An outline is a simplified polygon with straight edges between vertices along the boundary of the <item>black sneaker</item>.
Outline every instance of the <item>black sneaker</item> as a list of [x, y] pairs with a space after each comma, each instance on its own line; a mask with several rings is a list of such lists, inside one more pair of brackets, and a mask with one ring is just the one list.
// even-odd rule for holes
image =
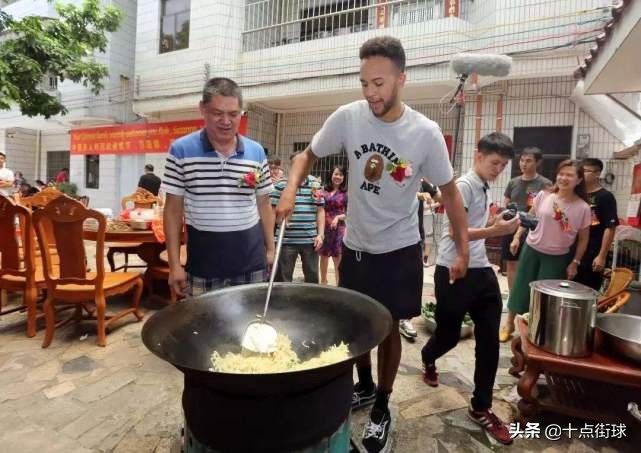
[[372, 385], [371, 389], [363, 389], [360, 383], [356, 383], [354, 386], [351, 409], [356, 410], [370, 405], [374, 403], [376, 399], [376, 385]]
[[370, 418], [364, 429], [362, 441], [362, 445], [368, 453], [386, 453], [391, 451], [391, 441], [390, 434], [392, 427], [392, 418], [389, 411], [383, 411], [377, 408], [373, 408]]

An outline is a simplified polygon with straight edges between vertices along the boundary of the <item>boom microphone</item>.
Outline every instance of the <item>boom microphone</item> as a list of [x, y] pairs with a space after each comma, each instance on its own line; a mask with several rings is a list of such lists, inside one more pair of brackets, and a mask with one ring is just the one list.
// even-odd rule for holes
[[506, 55], [467, 53], [460, 53], [453, 57], [450, 65], [453, 71], [457, 74], [463, 74], [467, 75], [474, 73], [484, 76], [488, 76], [503, 77], [508, 75], [510, 71], [512, 62], [512, 58]]

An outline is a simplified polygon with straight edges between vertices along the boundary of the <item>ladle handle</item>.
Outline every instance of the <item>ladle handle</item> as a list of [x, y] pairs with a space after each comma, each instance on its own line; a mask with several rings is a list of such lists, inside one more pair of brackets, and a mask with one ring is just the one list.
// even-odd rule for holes
[[280, 225], [279, 230], [275, 251], [274, 260], [272, 266], [267, 292], [262, 320], [265, 321], [267, 312], [272, 289], [275, 276], [277, 269], [283, 239], [286, 226], [286, 219], [283, 219]]

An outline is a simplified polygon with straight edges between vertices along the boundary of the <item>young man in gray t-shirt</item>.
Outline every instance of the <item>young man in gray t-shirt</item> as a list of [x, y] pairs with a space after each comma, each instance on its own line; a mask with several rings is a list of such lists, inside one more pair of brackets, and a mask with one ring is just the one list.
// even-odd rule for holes
[[469, 313], [475, 325], [475, 354], [474, 391], [468, 411], [468, 417], [483, 427], [491, 437], [504, 444], [512, 443], [508, 428], [492, 411], [492, 392], [499, 359], [499, 344], [498, 333], [502, 309], [502, 299], [496, 275], [487, 257], [485, 246], [485, 238], [498, 237], [512, 233], [518, 228], [519, 219], [505, 220], [500, 217], [489, 223], [489, 210], [488, 183], [495, 180], [513, 156], [513, 144], [505, 134], [492, 133], [482, 137], [478, 144], [472, 169], [457, 180], [456, 184], [461, 193], [468, 216], [470, 247], [470, 257], [468, 273], [464, 278], [454, 283], [450, 282], [448, 268], [455, 258], [456, 253], [449, 226], [445, 223], [444, 232], [439, 247], [434, 276], [436, 303], [435, 320], [437, 329], [422, 350], [422, 358], [425, 370], [424, 380], [429, 386], [438, 387], [438, 374], [434, 362], [456, 346], [460, 338], [460, 327], [466, 313]]
[[291, 214], [294, 205], [296, 189], [317, 159], [346, 150], [349, 160], [348, 207], [339, 285], [369, 295], [387, 307], [394, 321], [391, 332], [378, 348], [378, 390], [374, 384], [369, 353], [358, 360], [357, 367], [359, 382], [355, 385], [352, 406], [353, 410], [374, 403], [363, 437], [363, 445], [368, 452], [389, 451], [389, 433], [392, 422], [388, 402], [401, 358], [401, 345], [398, 320], [420, 315], [423, 273], [422, 252], [418, 228], [416, 191], [420, 178], [424, 177], [440, 187], [442, 198], [452, 225], [456, 254], [448, 271], [451, 281], [462, 278], [466, 272], [468, 259], [467, 228], [462, 200], [453, 180], [453, 173], [443, 135], [436, 123], [402, 103], [400, 94], [405, 82], [405, 53], [399, 40], [391, 37], [376, 37], [365, 42], [358, 53], [361, 61], [360, 80], [365, 99], [342, 106], [331, 115], [313, 139], [309, 148], [294, 159], [288, 182], [276, 211], [278, 221]]
[[[504, 202], [506, 206], [510, 203], [515, 203], [520, 211], [528, 212], [532, 206], [533, 201], [538, 192], [552, 186], [552, 181], [537, 173], [537, 168], [543, 157], [541, 150], [536, 147], [525, 147], [520, 155], [519, 166], [522, 174], [510, 180], [504, 193]], [[526, 236], [524, 234], [517, 253], [510, 252], [510, 247], [514, 234], [502, 237], [502, 258], [506, 263], [508, 283], [508, 289], [511, 290], [513, 281], [516, 271], [519, 255]], [[507, 324], [500, 329], [499, 336], [501, 343], [509, 340], [514, 329], [514, 313], [508, 313]]]

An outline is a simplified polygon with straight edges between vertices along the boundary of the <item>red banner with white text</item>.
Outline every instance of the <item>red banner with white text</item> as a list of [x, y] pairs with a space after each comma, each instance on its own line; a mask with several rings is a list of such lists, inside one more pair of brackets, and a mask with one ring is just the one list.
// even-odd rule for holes
[[[204, 121], [200, 119], [192, 120], [139, 124], [132, 124], [82, 129], [72, 129], [70, 154], [127, 154], [150, 153], [166, 153], [173, 141], [183, 136], [198, 130], [204, 126]], [[242, 116], [239, 131], [240, 135], [246, 135], [247, 127], [247, 116]]]

